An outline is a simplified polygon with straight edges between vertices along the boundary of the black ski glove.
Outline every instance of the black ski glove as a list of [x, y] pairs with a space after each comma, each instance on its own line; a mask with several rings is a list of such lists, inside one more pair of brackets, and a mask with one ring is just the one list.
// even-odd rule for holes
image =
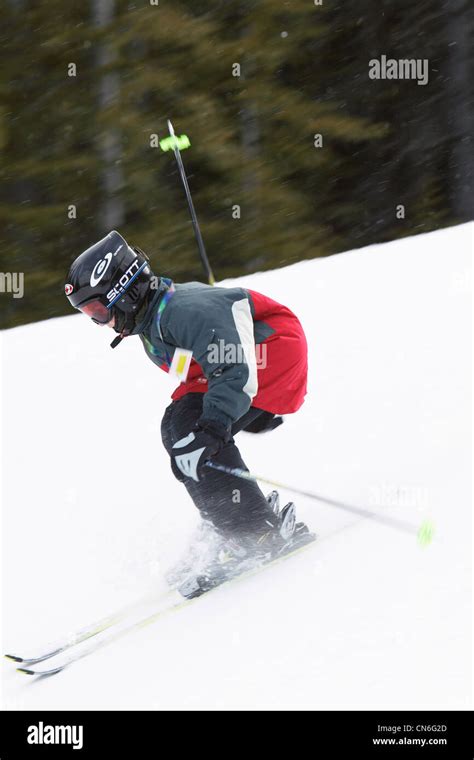
[[214, 456], [233, 438], [227, 428], [222, 424], [212, 420], [201, 419], [196, 425], [193, 431], [175, 443], [172, 448], [171, 461], [172, 469], [176, 478], [182, 482], [187, 478], [191, 478], [197, 482], [203, 477], [207, 469], [203, 464]]

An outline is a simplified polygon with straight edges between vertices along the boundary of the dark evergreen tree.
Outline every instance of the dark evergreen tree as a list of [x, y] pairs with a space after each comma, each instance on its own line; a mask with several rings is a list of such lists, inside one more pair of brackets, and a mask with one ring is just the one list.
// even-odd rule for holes
[[[171, 117], [178, 134], [187, 133], [192, 146], [182, 155], [213, 268], [218, 278], [277, 266], [472, 219], [472, 11], [467, 0], [395, 0], [314, 3], [309, 0], [182, 0], [164, 1], [93, 0], [85, 4], [54, 0], [42, 5], [29, 0], [10, 0], [4, 6], [0, 76], [0, 148], [2, 152], [0, 199], [0, 272], [25, 272], [25, 298], [16, 300], [1, 293], [2, 327], [70, 312], [61, 288], [71, 259], [113, 226], [150, 253], [155, 270], [179, 279], [203, 278], [185, 199], [172, 153], [162, 153], [155, 140], [167, 135], [166, 120]], [[381, 57], [429, 59], [429, 82], [369, 79], [369, 60]], [[396, 207], [404, 205], [405, 218], [397, 218]]]

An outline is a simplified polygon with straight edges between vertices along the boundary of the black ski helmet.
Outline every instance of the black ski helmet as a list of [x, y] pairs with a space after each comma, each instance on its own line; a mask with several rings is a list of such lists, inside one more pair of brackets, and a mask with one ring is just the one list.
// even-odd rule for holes
[[65, 286], [65, 293], [73, 307], [80, 310], [99, 324], [106, 324], [115, 316], [114, 330], [124, 336], [130, 334], [143, 317], [152, 295], [151, 287], [153, 276], [146, 254], [138, 248], [129, 246], [125, 239], [114, 229], [105, 237], [93, 245], [76, 258], [70, 268]]

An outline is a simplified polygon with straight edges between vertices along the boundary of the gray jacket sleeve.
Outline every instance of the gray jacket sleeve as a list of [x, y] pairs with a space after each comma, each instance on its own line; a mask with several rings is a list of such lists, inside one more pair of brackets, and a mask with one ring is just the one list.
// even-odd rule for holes
[[175, 345], [192, 351], [194, 359], [200, 364], [208, 381], [208, 389], [203, 402], [203, 418], [215, 420], [229, 427], [247, 411], [258, 389], [253, 320], [248, 292], [241, 288], [223, 288], [202, 286], [185, 290], [178, 289], [163, 313], [161, 324], [164, 337]]

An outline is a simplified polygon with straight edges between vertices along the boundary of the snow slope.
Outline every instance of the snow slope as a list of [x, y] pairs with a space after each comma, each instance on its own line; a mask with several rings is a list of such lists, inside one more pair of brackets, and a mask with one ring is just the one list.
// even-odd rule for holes
[[[270, 570], [219, 591], [84, 660], [54, 678], [35, 680], [20, 676], [8, 662], [3, 663], [3, 706], [7, 709], [414, 709], [471, 708], [471, 300], [470, 267], [473, 225], [465, 225], [238, 279], [238, 283], [260, 290], [296, 310], [308, 334], [310, 350], [309, 394], [301, 411], [268, 436], [241, 435], [237, 438], [249, 467], [259, 473], [419, 523], [426, 515], [435, 521], [438, 536], [430, 548], [422, 550], [411, 537], [301, 497], [296, 500], [298, 513], [320, 536], [318, 546]], [[139, 340], [127, 340], [114, 352], [108, 348], [112, 335], [77, 314], [3, 332], [3, 652], [44, 642], [113, 610], [116, 606], [163, 585], [163, 571], [184, 551], [198, 518], [195, 509], [172, 476], [160, 441], [159, 424], [173, 384], [146, 358]]]

